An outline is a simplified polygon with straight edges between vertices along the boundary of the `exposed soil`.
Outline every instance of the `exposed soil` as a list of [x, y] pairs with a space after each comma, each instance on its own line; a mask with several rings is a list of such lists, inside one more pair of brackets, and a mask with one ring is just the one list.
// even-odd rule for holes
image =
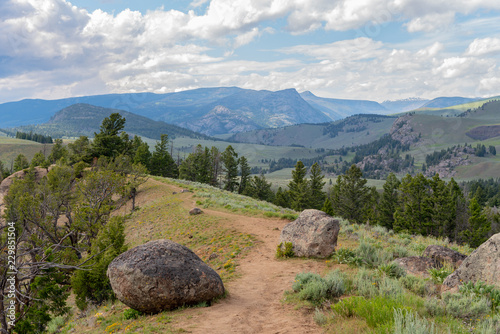
[[[215, 210], [203, 209], [204, 214], [216, 216], [225, 227], [249, 234], [255, 235], [258, 241], [253, 249], [240, 261], [236, 271], [241, 275], [225, 285], [230, 295], [210, 307], [188, 309], [184, 311], [186, 316], [181, 318], [175, 325], [192, 333], [242, 333], [322, 333], [321, 328], [314, 323], [311, 312], [306, 310], [296, 310], [290, 305], [282, 302], [285, 290], [290, 290], [296, 274], [304, 271], [322, 273], [326, 267], [324, 262], [320, 260], [290, 259], [286, 260], [276, 260], [275, 255], [276, 247], [279, 243], [280, 231], [288, 221], [284, 220], [249, 217]], [[182, 194], [186, 199], [185, 204], [186, 210], [191, 209], [194, 205], [191, 194]]]
[[310, 260], [277, 260], [274, 256], [281, 229], [286, 223], [282, 221], [248, 217], [209, 210], [204, 210], [206, 214], [226, 218], [221, 220], [227, 227], [234, 228], [245, 233], [254, 234], [261, 242], [245, 258], [241, 259], [238, 271], [242, 276], [225, 285], [230, 296], [208, 308], [187, 310], [192, 315], [189, 326], [181, 325], [192, 333], [321, 333], [320, 329], [314, 322], [309, 312], [293, 310], [292, 306], [281, 303], [286, 289], [290, 290], [296, 274], [304, 271], [321, 272], [325, 267], [322, 262]]

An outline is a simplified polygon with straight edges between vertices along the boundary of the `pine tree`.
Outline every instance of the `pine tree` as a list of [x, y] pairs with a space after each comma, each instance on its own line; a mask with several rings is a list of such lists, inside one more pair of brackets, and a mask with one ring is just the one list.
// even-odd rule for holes
[[283, 190], [282, 187], [279, 187], [275, 195], [274, 204], [278, 206], [280, 206], [284, 208], [291, 208], [290, 201], [290, 196], [288, 191], [287, 190]]
[[167, 177], [177, 178], [179, 174], [178, 168], [173, 159], [168, 151], [168, 135], [163, 134], [160, 136], [161, 140], [155, 144], [155, 150], [153, 153], [151, 158], [150, 171], [152, 175]]
[[271, 189], [272, 185], [269, 181], [268, 183], [263, 173], [259, 176], [255, 176], [249, 179], [248, 184], [243, 193], [245, 195], [258, 199], [270, 202], [273, 202], [274, 198], [274, 194]]
[[291, 202], [291, 208], [297, 211], [301, 211], [309, 207], [310, 207], [310, 187], [309, 183], [306, 179], [306, 169], [302, 161], [298, 161], [295, 166], [295, 170], [292, 171], [292, 179], [288, 185], [288, 191], [290, 196]]
[[356, 223], [363, 223], [367, 216], [367, 210], [370, 203], [371, 189], [366, 186], [367, 180], [363, 178], [363, 175], [359, 167], [353, 164], [345, 174], [338, 177], [336, 183], [333, 188], [332, 199], [333, 208], [336, 213], [342, 217]]
[[394, 174], [390, 173], [387, 178], [383, 186], [383, 190], [378, 207], [379, 216], [378, 219], [380, 225], [385, 227], [388, 229], [393, 229], [394, 219], [394, 213], [395, 213], [398, 201], [398, 190], [400, 182]]
[[472, 247], [478, 247], [488, 239], [488, 234], [491, 229], [491, 222], [488, 221], [488, 219], [484, 213], [482, 213], [482, 208], [475, 197], [470, 201], [469, 210], [469, 229], [463, 232], [465, 238], [467, 243]]
[[322, 211], [331, 216], [333, 216], [335, 215], [333, 207], [331, 200], [327, 197], [325, 201], [321, 210]]
[[94, 133], [94, 140], [92, 143], [92, 153], [94, 157], [99, 157], [104, 156], [113, 158], [123, 153], [125, 147], [124, 138], [119, 135], [124, 128], [126, 119], [118, 113], [112, 113], [109, 117], [105, 118], [102, 122], [99, 133]]
[[223, 169], [225, 173], [225, 182], [224, 189], [228, 191], [232, 192], [236, 190], [238, 185], [237, 179], [238, 173], [238, 154], [235, 152], [233, 147], [230, 144], [226, 149], [221, 156], [221, 160], [223, 164]]
[[429, 182], [423, 175], [419, 173], [414, 177], [408, 174], [401, 180], [400, 190], [401, 194], [401, 203], [396, 210], [394, 225], [394, 231], [397, 232], [405, 230], [411, 233], [416, 233], [425, 235], [429, 233], [432, 225], [431, 216], [432, 218], [432, 204], [430, 195]]
[[135, 151], [135, 155], [133, 160], [134, 164], [140, 164], [149, 170], [150, 168], [151, 158], [152, 156], [148, 144], [144, 142], [141, 142]]
[[318, 164], [319, 163], [314, 163], [311, 168], [311, 173], [309, 182], [311, 191], [310, 203], [310, 207], [316, 209], [320, 209], [324, 203], [327, 194], [323, 191], [323, 187], [327, 183], [323, 181], [324, 177], [322, 174], [321, 169]]
[[240, 194], [244, 193], [250, 179], [250, 172], [251, 170], [247, 160], [246, 157], [242, 156], [239, 160], [240, 169], [240, 173], [241, 175], [239, 184], [238, 193]]

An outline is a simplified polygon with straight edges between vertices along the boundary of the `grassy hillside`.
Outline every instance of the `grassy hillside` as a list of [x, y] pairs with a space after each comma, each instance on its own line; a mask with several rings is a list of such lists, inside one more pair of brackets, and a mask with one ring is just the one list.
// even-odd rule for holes
[[[259, 130], [237, 134], [229, 139], [239, 142], [280, 146], [301, 145], [306, 147], [335, 149], [370, 143], [379, 138], [384, 134], [388, 133], [395, 119], [391, 117], [376, 116], [372, 119], [365, 115], [356, 115], [349, 118], [331, 123], [319, 124], [302, 124], [276, 129], [269, 129]], [[333, 135], [328, 131], [332, 126], [338, 128], [339, 132]]]
[[[92, 308], [79, 315], [75, 310], [69, 318], [58, 318], [51, 323], [52, 332], [69, 333], [155, 333], [264, 332], [355, 333], [393, 333], [395, 324], [394, 308], [417, 315], [423, 324], [434, 323], [438, 333], [490, 333], [478, 330], [489, 324], [490, 318], [499, 316], [483, 307], [473, 318], [462, 318], [441, 310], [441, 277], [450, 273], [451, 269], [433, 272], [426, 278], [409, 275], [398, 277], [388, 264], [391, 259], [406, 256], [420, 256], [428, 245], [439, 244], [469, 255], [473, 251], [469, 247], [450, 244], [445, 240], [404, 234], [395, 234], [382, 228], [351, 224], [342, 220], [336, 253], [330, 258], [318, 260], [301, 258], [275, 259], [275, 251], [281, 229], [287, 221], [270, 217], [282, 215], [280, 208], [242, 196], [229, 193], [204, 185], [153, 178], [140, 189], [138, 200], [139, 210], [128, 216], [126, 223], [127, 241], [131, 247], [154, 239], [167, 238], [188, 246], [221, 275], [229, 295], [208, 308], [206, 304], [150, 315], [138, 315], [132, 319], [129, 307], [117, 302]], [[342, 285], [341, 293], [335, 297], [312, 285], [305, 293], [306, 276], [321, 281], [320, 276]], [[189, 216], [186, 211], [196, 204], [206, 212], [198, 216]], [[193, 193], [171, 194], [182, 188], [190, 189]], [[467, 309], [462, 307], [457, 313], [464, 314]], [[129, 210], [125, 206], [120, 213], [125, 214]]]
[[12, 161], [20, 154], [24, 154], [30, 161], [36, 153], [40, 151], [45, 152], [49, 155], [53, 144], [42, 144], [31, 141], [12, 138], [4, 136], [0, 136], [0, 159], [6, 167], [10, 168]]

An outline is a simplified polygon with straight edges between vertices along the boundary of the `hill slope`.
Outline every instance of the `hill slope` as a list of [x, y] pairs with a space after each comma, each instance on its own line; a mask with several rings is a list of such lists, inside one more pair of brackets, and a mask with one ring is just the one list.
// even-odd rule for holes
[[388, 133], [393, 123], [396, 118], [382, 115], [355, 115], [342, 120], [330, 123], [316, 124], [302, 124], [276, 129], [266, 129], [236, 134], [229, 138], [234, 141], [239, 142], [278, 146], [287, 146], [296, 145], [315, 148], [326, 148], [333, 149], [352, 146], [369, 143]]
[[179, 136], [199, 139], [212, 139], [209, 137], [178, 126], [159, 121], [154, 121], [148, 118], [125, 111], [121, 110], [100, 107], [82, 103], [72, 105], [61, 110], [51, 117], [47, 123], [33, 126], [22, 126], [18, 128], [22, 131], [30, 131], [55, 136], [65, 135], [73, 137], [83, 135], [92, 137], [94, 132], [98, 132], [103, 119], [114, 113], [118, 113], [125, 117], [126, 121], [124, 130], [131, 135], [138, 135], [154, 139], [160, 139], [160, 134], [168, 134], [171, 139]]
[[358, 114], [387, 114], [388, 110], [378, 103], [373, 101], [361, 100], [350, 100], [326, 98], [319, 97], [307, 91], [300, 94], [302, 98], [315, 108], [321, 111], [327, 115], [333, 120], [337, 120]]

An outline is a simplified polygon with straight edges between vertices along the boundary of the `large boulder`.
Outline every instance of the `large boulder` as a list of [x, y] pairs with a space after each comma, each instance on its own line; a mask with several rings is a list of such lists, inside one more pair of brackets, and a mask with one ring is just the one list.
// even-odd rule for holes
[[475, 250], [470, 256], [465, 259], [457, 270], [445, 279], [443, 283], [443, 289], [446, 291], [456, 291], [461, 284], [470, 281], [474, 282], [481, 281], [490, 285], [494, 285], [498, 288], [500, 288], [500, 233], [494, 235]]
[[443, 265], [447, 263], [451, 264], [455, 269], [459, 267], [467, 256], [451, 249], [447, 248], [443, 246], [435, 245], [429, 245], [424, 251], [423, 256], [431, 258]]
[[440, 263], [433, 259], [425, 257], [411, 256], [412, 257], [407, 257], [395, 259], [394, 262], [404, 269], [408, 273], [412, 274], [416, 276], [426, 277], [430, 277], [428, 269], [433, 268], [439, 268], [442, 266]]
[[338, 220], [335, 219], [322, 211], [312, 209], [303, 211], [296, 220], [286, 225], [282, 230], [280, 240], [283, 246], [288, 242], [292, 243], [295, 256], [304, 257], [328, 257], [333, 253], [337, 244], [337, 239], [340, 228]]
[[220, 276], [188, 248], [169, 240], [156, 240], [134, 248], [123, 253], [117, 257], [110, 263], [107, 272], [113, 290], [120, 301], [132, 308], [142, 312], [150, 314], [172, 309], [185, 305], [193, 305], [202, 302], [208, 302], [224, 294], [224, 287]]
[[[26, 176], [29, 169], [25, 169], [14, 173], [8, 177], [3, 180], [0, 184], [0, 194], [5, 195], [6, 195], [11, 185], [14, 181], [16, 179], [24, 179]], [[40, 182], [40, 180], [48, 174], [48, 170], [46, 168], [36, 167], [34, 169], [35, 180], [36, 182]]]
[[198, 215], [203, 213], [204, 212], [200, 209], [195, 207], [196, 208], [191, 209], [189, 212], [190, 215]]

